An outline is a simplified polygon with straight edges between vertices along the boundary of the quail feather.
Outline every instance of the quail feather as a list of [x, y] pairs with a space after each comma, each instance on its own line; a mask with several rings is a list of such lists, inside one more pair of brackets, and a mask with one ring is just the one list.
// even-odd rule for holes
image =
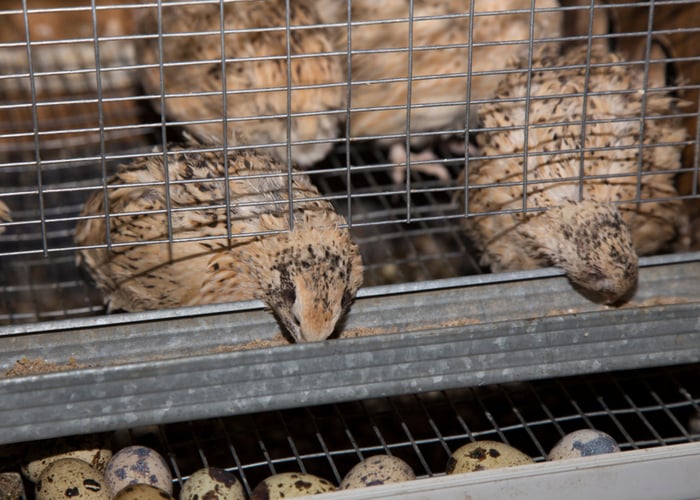
[[[491, 98], [502, 75], [479, 73], [501, 71], [510, 67], [522, 56], [527, 54], [531, 23], [534, 39], [555, 38], [561, 34], [561, 11], [545, 10], [560, 6], [557, 0], [536, 0], [534, 14], [531, 0], [474, 0], [474, 15], [470, 32], [470, 0], [413, 0], [412, 23], [408, 21], [411, 15], [409, 0], [352, 0], [352, 71], [350, 135], [357, 138], [405, 134], [407, 125], [406, 104], [411, 100], [410, 134], [465, 129], [468, 80], [470, 84], [470, 100]], [[406, 162], [405, 140], [401, 137], [379, 139], [381, 143], [389, 147], [389, 159], [394, 163]], [[412, 167], [446, 180], [450, 177], [441, 165], [419, 164]], [[321, 0], [318, 10], [329, 21], [345, 21], [348, 15], [343, 11], [341, 19], [328, 19], [328, 14], [338, 14], [337, 10], [326, 6], [339, 0]], [[426, 147], [431, 140], [429, 135], [411, 136], [411, 145], [419, 149]], [[336, 44], [341, 51], [347, 48], [347, 33], [336, 29]], [[427, 160], [435, 157], [425, 150], [411, 160]], [[393, 171], [394, 180], [398, 182], [403, 176], [404, 167]], [[409, 72], [409, 30], [412, 38], [412, 58]], [[471, 66], [471, 79], [467, 76]], [[413, 78], [409, 86], [407, 77]]]
[[[297, 342], [324, 340], [332, 334], [361, 285], [363, 268], [358, 247], [351, 239], [345, 221], [319, 193], [306, 175], [292, 171], [292, 203], [288, 196], [289, 174], [286, 167], [267, 155], [252, 151], [240, 150], [227, 157], [230, 210], [227, 218], [224, 155], [220, 152], [196, 152], [180, 147], [169, 147], [167, 155], [167, 184], [162, 153], [139, 158], [122, 166], [106, 187], [90, 196], [85, 206], [76, 229], [75, 240], [83, 248], [78, 251], [78, 263], [85, 267], [103, 293], [109, 310], [136, 311], [255, 299], [264, 300], [282, 325]], [[293, 226], [290, 230], [290, 206], [293, 213]], [[172, 232], [172, 242], [168, 242], [168, 227]], [[108, 231], [111, 248], [105, 246]]]
[[[519, 64], [522, 71], [507, 75], [498, 86], [495, 101], [480, 108], [479, 117], [483, 131], [477, 135], [477, 144], [485, 158], [470, 160], [468, 171], [468, 211], [475, 216], [464, 219], [464, 227], [482, 252], [482, 263], [497, 272], [553, 265], [561, 267], [575, 287], [594, 301], [612, 304], [623, 302], [633, 296], [638, 276], [638, 256], [665, 251], [672, 242], [682, 249], [687, 238], [688, 222], [674, 184], [675, 170], [679, 168], [686, 131], [672, 115], [679, 101], [663, 89], [665, 76], [649, 74], [648, 89], [644, 89], [644, 66], [625, 64], [621, 57], [601, 45], [594, 45], [589, 55], [585, 46], [573, 46], [562, 52], [551, 47], [536, 48], [530, 72], [526, 59]], [[590, 74], [586, 77], [586, 65], [590, 63]], [[466, 183], [463, 171], [459, 183]], [[528, 167], [524, 176], [524, 156]]]
[[[164, 0], [159, 8], [141, 8], [137, 10], [139, 31], [143, 36], [137, 52], [141, 64], [146, 65], [142, 72], [143, 86], [148, 93], [155, 96], [152, 103], [171, 120], [182, 122], [186, 130], [203, 142], [220, 144], [224, 142], [223, 120], [227, 117], [226, 138], [228, 145], [258, 146], [278, 144], [267, 149], [279, 160], [287, 160], [287, 113], [302, 114], [289, 119], [291, 142], [316, 141], [292, 146], [292, 162], [301, 167], [307, 167], [324, 158], [332, 148], [332, 142], [339, 134], [346, 93], [345, 56], [327, 54], [333, 49], [327, 27], [309, 27], [320, 23], [311, 0], [295, 0], [289, 4], [289, 42], [286, 33], [287, 14], [284, 0], [225, 0], [223, 4], [201, 3], [183, 4], [173, 0]], [[161, 84], [165, 94], [165, 108], [161, 109]], [[222, 64], [222, 26], [226, 31], [223, 40], [223, 55], [227, 62]], [[291, 61], [289, 83], [287, 63], [288, 55]], [[222, 93], [225, 88], [226, 94], [225, 109]], [[159, 17], [163, 36], [159, 36]], [[288, 87], [291, 91], [288, 110]]]

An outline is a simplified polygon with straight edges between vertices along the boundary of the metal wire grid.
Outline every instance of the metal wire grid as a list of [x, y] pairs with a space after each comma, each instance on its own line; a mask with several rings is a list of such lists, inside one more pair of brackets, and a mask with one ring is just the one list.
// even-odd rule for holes
[[[415, 218], [409, 225], [405, 218], [407, 194], [393, 184], [386, 170], [391, 165], [383, 151], [369, 145], [350, 149], [349, 156], [354, 166], [348, 183], [343, 164], [347, 157], [342, 146], [329, 162], [330, 170], [313, 177], [321, 192], [330, 195], [337, 210], [348, 218], [352, 225], [351, 231], [361, 250], [366, 271], [365, 286], [418, 281], [474, 274], [482, 272], [476, 260], [474, 250], [453, 216], [454, 202], [450, 191], [441, 182], [419, 173], [414, 174], [413, 211]], [[453, 172], [458, 172], [460, 164], [459, 160], [442, 163]], [[350, 212], [345, 193], [352, 191], [351, 208]]]
[[[697, 374], [697, 365], [681, 368], [556, 379], [352, 402], [217, 420], [212, 433], [211, 421], [184, 423], [161, 427], [158, 433], [159, 445], [171, 458], [172, 468], [184, 476], [203, 466], [237, 467], [241, 478], [252, 487], [266, 475], [285, 471], [304, 470], [338, 482], [353, 465], [372, 454], [387, 453], [401, 457], [412, 466], [418, 477], [441, 475], [452, 451], [469, 441], [490, 439], [508, 443], [540, 461], [564, 434], [582, 428], [593, 428], [607, 432], [617, 440], [623, 450], [675, 444], [699, 439], [686, 427], [700, 404], [693, 379]], [[199, 453], [191, 453], [194, 445]]]
[[[274, 473], [300, 471], [312, 473], [338, 483], [351, 467], [369, 456], [385, 453], [397, 456], [409, 463], [419, 477], [442, 476], [451, 452], [471, 440], [495, 440], [511, 444], [540, 462], [563, 435], [581, 428], [593, 428], [606, 432], [615, 438], [623, 451], [676, 444], [700, 440], [698, 429], [689, 429], [689, 422], [700, 410], [700, 396], [697, 383], [698, 365], [590, 375], [367, 400], [214, 419], [129, 429], [102, 436], [116, 449], [133, 443], [153, 447], [167, 458], [174, 473], [176, 486], [201, 467], [220, 467], [233, 471], [241, 480], [248, 494], [264, 478]], [[14, 470], [24, 454], [37, 449], [51, 449], [51, 440], [0, 447], [0, 468]]]
[[[168, 425], [119, 433], [114, 440], [152, 446], [167, 456], [179, 482], [205, 464], [234, 470], [249, 493], [260, 480], [274, 472], [305, 470], [337, 482], [359, 460], [377, 453], [391, 453], [405, 459], [420, 477], [441, 475], [450, 452], [471, 439], [493, 439], [508, 442], [540, 461], [562, 434], [583, 427], [594, 427], [612, 434], [625, 450], [679, 443], [699, 439], [687, 429], [687, 421], [700, 408], [700, 395], [696, 391], [697, 367], [582, 377], [380, 399]], [[0, 132], [0, 185], [16, 219], [0, 239], [0, 325], [97, 314], [104, 312], [98, 294], [82, 279], [72, 260], [72, 228], [90, 188], [101, 185], [103, 169], [109, 174], [119, 162], [144, 153], [172, 132], [149, 107], [137, 88], [131, 87], [67, 96], [61, 91], [51, 97], [53, 84], [35, 88], [35, 95], [6, 101], [0, 108], [8, 133]], [[335, 153], [311, 175], [321, 192], [350, 218], [367, 267], [366, 285], [415, 281], [480, 272], [469, 243], [457, 226], [460, 215], [451, 199], [457, 188], [414, 173], [405, 186], [392, 185], [388, 173], [392, 166], [381, 148], [360, 146], [352, 137], [340, 137]], [[467, 159], [435, 161], [446, 165], [454, 179]], [[45, 71], [56, 83], [76, 73], [71, 70], [56, 69]], [[14, 77], [30, 83], [31, 75], [18, 70], [0, 78], [0, 83]], [[131, 40], [128, 34], [100, 38], [100, 43]], [[693, 166], [684, 169], [697, 177], [699, 155], [696, 145]], [[118, 62], [111, 69], [129, 72], [138, 68]], [[674, 62], [695, 63], [699, 58], [673, 58]], [[698, 86], [684, 83], [675, 90], [695, 90]], [[103, 6], [87, 7], [89, 13], [99, 13]], [[71, 10], [60, 7], [43, 10], [58, 13]], [[684, 113], [686, 119], [697, 120], [697, 113]], [[26, 41], [12, 44], [26, 50]], [[4, 462], [6, 467], [17, 465], [17, 460]], [[698, 197], [697, 186], [687, 197]], [[660, 5], [695, 2], [655, 2]], [[440, 132], [463, 134], [463, 129]], [[93, 37], [80, 42], [94, 45]], [[0, 42], [0, 52], [9, 46]]]
[[442, 475], [451, 451], [473, 439], [493, 439], [511, 444], [540, 461], [562, 435], [580, 428], [595, 428], [610, 433], [625, 450], [680, 443], [695, 439], [686, 426], [700, 402], [698, 395], [690, 393], [697, 368], [553, 380], [353, 402], [202, 422], [192, 422], [161, 427], [151, 444], [169, 455], [174, 470], [183, 477], [202, 466], [222, 466], [235, 469], [248, 491], [269, 474], [300, 470], [326, 477], [338, 483], [353, 465], [373, 454], [388, 453], [406, 460], [419, 477]]
[[[76, 1], [76, 5], [35, 9], [31, 3], [17, 2], [17, 8], [0, 13], [0, 20], [20, 16], [20, 38], [0, 41], [0, 51], [11, 61], [9, 73], [0, 77], [0, 87], [7, 100], [0, 108], [7, 131], [0, 133], [0, 183], [5, 201], [12, 206], [14, 220], [0, 238], [0, 290], [0, 323], [14, 323], [94, 314], [103, 311], [98, 296], [83, 280], [73, 262], [72, 232], [81, 207], [91, 190], [102, 188], [103, 180], [119, 163], [141, 155], [166, 138], [177, 138], [177, 128], [152, 111], [147, 101], [155, 97], [140, 93], [135, 73], [141, 68], [132, 61], [133, 52], [114, 49], [133, 41], [137, 35], [121, 32], [104, 34], [100, 20], [103, 16], [157, 7], [157, 3], [146, 4], [106, 2], [88, 5]], [[368, 285], [421, 280], [481, 272], [458, 225], [458, 219], [467, 213], [456, 208], [451, 198], [463, 187], [445, 184], [412, 172], [402, 187], [391, 183], [387, 174], [393, 166], [382, 150], [348, 135], [333, 140], [338, 145], [334, 154], [310, 174], [324, 196], [332, 200], [348, 218], [365, 258]], [[86, 14], [92, 36], [34, 40], [30, 22], [33, 16], [43, 15]], [[663, 35], [678, 31], [693, 34], [700, 29], [684, 28], [597, 36], [584, 35], [558, 39], [588, 42], [613, 37]], [[693, 137], [686, 144], [693, 147], [693, 164], [673, 173], [687, 172], [695, 176], [692, 191], [682, 197], [698, 198], [698, 137]], [[410, 139], [414, 136], [464, 135], [464, 128], [412, 135], [407, 128], [404, 135], [375, 136], [371, 139]], [[447, 167], [454, 179], [470, 158], [420, 161], [414, 164], [438, 163]], [[656, 1], [650, 8], [647, 2], [624, 4], [630, 7], [649, 7], [649, 27], [653, 26], [654, 6], [693, 4], [687, 1]], [[61, 67], [60, 49], [77, 50], [67, 67]], [[593, 4], [562, 7], [568, 12], [590, 12]], [[695, 91], [699, 85], [688, 83], [674, 85], [673, 91]], [[669, 58], [670, 63], [696, 63], [700, 57]], [[375, 24], [409, 22], [410, 17], [370, 22]], [[677, 114], [679, 118], [698, 121], [697, 111]], [[440, 47], [411, 47], [404, 50], [428, 50]], [[60, 67], [49, 67], [54, 53]], [[639, 60], [645, 72], [650, 64]], [[466, 100], [448, 104], [468, 105]], [[614, 7], [596, 5], [596, 10]], [[336, 56], [349, 57], [343, 51]], [[25, 53], [24, 67], [21, 52]], [[420, 78], [439, 78], [435, 75]]]
[[[115, 104], [116, 112], [123, 111], [123, 104], [137, 102], [142, 104], [146, 101], [159, 98], [178, 97], [170, 94], [156, 95], [121, 95], [111, 96], [103, 93], [104, 88], [111, 88], [110, 84], [101, 81], [101, 74], [121, 73], [131, 75], [131, 80], [125, 76], [122, 85], [129, 87], [128, 83], [137, 80], [135, 71], [148, 67], [127, 63], [133, 59], [132, 46], [127, 43], [132, 42], [137, 36], [124, 34], [113, 36], [104, 36], [89, 38], [79, 38], [56, 41], [35, 41], [30, 39], [30, 32], [27, 27], [27, 39], [21, 42], [0, 43], [0, 48], [7, 48], [16, 53], [16, 49], [26, 49], [28, 54], [32, 54], [30, 47], [37, 46], [36, 51], [41, 56], [40, 48], [51, 48], [51, 54], [58, 51], [61, 46], [67, 46], [69, 50], [79, 49], [78, 55], [70, 58], [77, 67], [69, 68], [55, 68], [51, 71], [36, 71], [30, 63], [28, 73], [16, 68], [13, 73], [12, 67], [18, 64], [16, 54], [10, 58], [16, 64], [10, 64], [10, 74], [2, 77], [4, 83], [17, 84], [23, 89], [25, 94], [30, 90], [28, 97], [30, 102], [22, 101], [3, 105], [1, 109], [10, 112], [21, 110], [30, 110], [35, 113], [44, 108], [48, 109], [69, 104], [94, 104], [98, 109], [99, 120], [106, 120], [113, 115], [106, 107]], [[146, 123], [119, 124], [110, 126], [108, 122], [95, 128], [70, 128], [72, 127], [58, 128], [59, 121], [53, 123], [49, 120], [43, 120], [41, 116], [28, 116], [20, 128], [22, 132], [2, 134], [1, 138], [14, 139], [29, 139], [46, 136], [63, 135], [70, 133], [81, 135], [86, 132], [97, 133], [91, 137], [82, 137], [87, 143], [100, 148], [94, 155], [82, 157], [79, 151], [71, 151], [59, 162], [37, 151], [39, 144], [35, 139], [33, 146], [24, 151], [33, 153], [32, 158], [24, 162], [14, 161], [2, 166], [13, 167], [37, 167], [37, 162], [40, 162], [42, 171], [55, 165], [71, 160], [82, 160], [94, 163], [110, 163], [110, 161], [125, 160], [139, 155], [140, 153], [122, 149], [113, 153], [102, 150], [109, 138], [105, 136], [109, 132], [132, 133], [136, 131], [148, 133], [160, 128], [166, 129], [170, 126], [194, 124], [196, 121], [168, 122], [159, 119]], [[96, 90], [97, 94], [90, 94], [90, 98], [40, 101], [39, 93], [43, 87], [39, 83], [43, 77], [54, 77], [53, 84], [46, 86], [52, 92], [59, 88], [64, 92], [77, 86], [68, 80], [77, 74], [81, 77], [82, 85], [76, 84], [81, 90]], [[116, 9], [120, 5], [107, 5], [64, 8], [6, 10], [5, 15], [24, 15], [26, 23], [29, 14], [47, 13], [52, 14], [90, 12], [97, 31], [96, 19], [97, 13], [104, 12], [110, 13], [112, 9]], [[439, 136], [447, 134], [465, 134], [465, 129], [456, 129], [417, 133], [411, 132], [409, 123], [405, 134], [383, 135], [338, 138], [333, 141], [338, 143], [353, 142], [359, 139], [407, 139], [419, 136]], [[45, 195], [58, 194], [67, 190], [69, 186], [59, 185], [53, 186], [50, 179], [42, 179], [38, 187], [36, 179], [32, 179], [34, 190], [24, 193], [30, 195]], [[586, 40], [591, 44], [592, 40], [630, 36], [639, 36], [639, 33], [616, 34], [579, 37], [551, 38], [551, 40], [560, 42], [567, 41]], [[433, 50], [443, 48], [438, 46], [412, 47], [409, 39], [409, 47], [402, 49], [376, 49], [365, 53], [404, 52], [414, 50]], [[26, 249], [19, 251], [25, 253], [42, 251], [43, 253], [67, 249], [53, 242], [43, 241], [41, 249]], [[50, 214], [39, 214], [36, 220], [27, 220], [26, 223], [44, 225], [48, 222], [59, 221]], [[387, 24], [403, 22], [409, 22], [411, 18], [397, 18], [361, 23], [352, 23], [357, 25], [372, 24]], [[643, 68], [646, 82], [649, 67], [648, 60], [620, 63], [626, 65], [635, 65]], [[696, 152], [694, 166], [670, 173], [692, 172], [697, 176], [699, 156]], [[685, 91], [697, 89], [697, 85], [686, 84], [669, 87], [672, 91]], [[297, 90], [296, 86], [286, 88], [263, 88], [243, 91], [247, 93], [260, 91], [265, 92], [276, 90]], [[91, 59], [83, 53], [87, 43], [92, 44], [94, 51], [93, 65], [89, 66]], [[652, 35], [662, 35], [674, 32], [671, 30], [651, 30], [644, 34], [649, 41]], [[698, 61], [700, 57], [691, 58], [669, 58], [668, 62], [674, 63], [685, 62], [690, 63]], [[32, 122], [47, 122], [47, 130], [32, 131]], [[142, 5], [137, 4], [122, 6], [134, 10], [146, 7], [156, 8], [157, 3]], [[581, 6], [573, 6], [562, 8], [567, 11], [573, 10], [585, 12], [593, 7], [591, 3], [591, 7]], [[456, 17], [468, 17], [468, 14], [454, 15], [430, 16], [424, 19], [438, 19]], [[681, 118], [697, 118], [697, 113], [678, 113], [670, 116]], [[343, 55], [343, 52], [295, 56], [288, 57], [318, 57], [330, 55]], [[505, 14], [513, 11], [476, 13], [475, 17]], [[667, 2], [655, 2], [658, 6], [691, 3], [676, 0]], [[177, 2], [183, 5], [190, 5], [194, 3], [207, 4], [219, 4], [216, 0], [206, 1], [196, 2]], [[121, 54], [113, 48], [113, 43], [124, 42], [123, 46], [125, 54]], [[408, 209], [405, 220], [422, 219], [421, 214], [412, 214]], [[440, 104], [438, 105], [461, 105], [467, 107], [468, 100]], [[499, 74], [506, 74], [516, 70], [504, 70], [492, 72], [483, 72], [484, 75]], [[478, 76], [482, 73], [450, 74], [449, 77]], [[437, 162], [442, 164], [445, 160], [424, 160], [414, 163], [417, 165]], [[210, 33], [188, 32], [190, 33], [179, 33], [175, 36], [205, 35]], [[474, 45], [510, 45], [513, 43], [488, 42]], [[625, 6], [643, 7], [649, 5], [644, 2], [625, 4]], [[16, 156], [22, 149], [7, 147], [8, 152]], [[446, 75], [429, 75], [419, 79], [429, 79], [444, 78]], [[653, 25], [654, 8], [649, 10], [649, 25]], [[39, 57], [39, 65], [46, 65], [49, 56]], [[84, 110], [75, 112], [76, 116], [68, 117], [75, 119], [88, 112]], [[692, 145], [696, 141], [692, 138], [677, 145]], [[259, 144], [262, 149], [281, 144], [275, 143]], [[378, 82], [358, 81], [352, 85], [364, 85]], [[213, 93], [192, 92], [193, 96], [205, 96]], [[687, 33], [700, 32], [699, 27], [697, 30], [687, 29], [679, 30]], [[471, 104], [481, 104], [489, 100], [472, 100]], [[280, 59], [281, 56], [274, 56], [270, 58], [260, 57], [259, 60]], [[66, 146], [70, 146], [70, 142], [57, 144], [64, 150]], [[358, 166], [347, 161], [346, 168], [353, 168]], [[226, 62], [237, 62], [238, 58], [227, 58]], [[607, 9], [613, 6], [595, 6], [596, 9]], [[693, 192], [689, 197], [697, 197], [697, 186]], [[263, 117], [256, 116], [245, 119], [272, 118], [269, 116]], [[16, 174], [10, 167], [6, 172], [11, 175]], [[226, 33], [236, 33], [242, 30], [227, 30]], [[409, 189], [404, 191], [413, 195], [415, 189]], [[145, 118], [141, 115], [136, 114], [130, 118]], [[368, 109], [368, 111], [385, 109], [380, 107]], [[183, 62], [171, 63], [180, 66], [187, 64]], [[16, 123], [16, 120], [8, 119], [8, 124]], [[408, 111], [410, 106], [404, 106], [399, 108]], [[336, 113], [345, 113], [347, 110], [335, 110]], [[97, 83], [105, 83], [105, 85], [94, 88]], [[407, 207], [410, 207], [410, 196], [406, 201]], [[293, 27], [288, 29], [301, 29], [310, 27]], [[227, 90], [228, 94], [236, 93], [236, 90]], [[338, 28], [344, 25], [337, 24], [330, 27]], [[9, 92], [13, 85], [9, 85], [5, 92]], [[458, 191], [460, 187], [452, 187], [452, 191]], [[41, 141], [41, 148], [46, 146], [45, 141]], [[422, 107], [429, 106], [424, 104], [413, 106]], [[72, 163], [68, 168], [77, 168]], [[13, 195], [24, 194], [15, 191]], [[284, 30], [286, 27], [280, 27], [275, 29]], [[151, 136], [149, 140], [153, 141], [156, 137]], [[341, 81], [337, 85], [347, 85]], [[472, 129], [487, 131], [492, 129]], [[228, 121], [237, 121], [236, 117]], [[558, 124], [546, 124], [545, 127]], [[424, 20], [417, 17], [415, 21]], [[91, 180], [98, 177], [89, 176]], [[529, 43], [525, 40], [518, 43]], [[163, 139], [167, 136], [164, 130]], [[530, 40], [530, 44], [537, 43]], [[120, 88], [119, 84], [112, 84]], [[406, 181], [411, 182], [409, 176]], [[608, 121], [617, 121], [614, 118]], [[93, 73], [96, 81], [92, 79]], [[20, 56], [19, 66], [22, 61]], [[132, 87], [131, 92], [136, 92]], [[549, 9], [541, 9], [545, 12]], [[35, 57], [29, 57], [30, 61]], [[79, 61], [73, 61], [77, 57]], [[48, 237], [43, 236], [44, 241]], [[106, 47], [101, 49], [102, 44]]]
[[[473, 256], [471, 245], [455, 221], [443, 218], [452, 202], [446, 193], [432, 190], [437, 182], [427, 179], [415, 181], [417, 187], [428, 186], [422, 196], [415, 198], [422, 204], [416, 210], [430, 215], [431, 219], [407, 224], [395, 221], [405, 207], [405, 196], [386, 188], [392, 183], [384, 171], [360, 170], [352, 175], [353, 191], [359, 196], [353, 200], [354, 216], [353, 236], [360, 246], [365, 266], [365, 285], [376, 285], [417, 281], [473, 274], [481, 271]], [[40, 254], [20, 255], [0, 259], [0, 324], [10, 324], [93, 315], [105, 312], [99, 293], [76, 266], [73, 253], [52, 253], [45, 257]], [[330, 164], [336, 166], [314, 176], [320, 189], [333, 201], [339, 212], [346, 213], [345, 193], [348, 188], [343, 167], [337, 167], [338, 157], [330, 158]], [[18, 239], [12, 231], [0, 236], [5, 249], [19, 252], [29, 244], [38, 244], [40, 239], [39, 231]], [[72, 245], [72, 224], [48, 233], [56, 244]], [[80, 210], [82, 202], [74, 202], [60, 208], [71, 214]], [[66, 169], [63, 174], [79, 174], [80, 170]], [[382, 155], [380, 151], [368, 149], [367, 154]], [[66, 203], [72, 193], [61, 193]]]

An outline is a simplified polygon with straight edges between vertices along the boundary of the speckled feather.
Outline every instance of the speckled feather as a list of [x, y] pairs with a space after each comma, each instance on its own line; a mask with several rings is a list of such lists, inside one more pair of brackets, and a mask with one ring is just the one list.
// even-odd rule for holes
[[[243, 151], [228, 156], [228, 169], [231, 205], [230, 221], [233, 238], [228, 239], [226, 210], [221, 206], [225, 201], [224, 158], [222, 153], [196, 153], [172, 146], [168, 159], [172, 233], [175, 240], [209, 236], [210, 240], [121, 246], [80, 250], [79, 259], [103, 291], [110, 310], [121, 309], [132, 311], [255, 299], [264, 300], [296, 341], [324, 340], [332, 333], [338, 321], [349, 306], [362, 281], [362, 266], [360, 254], [347, 229], [338, 227], [346, 221], [335, 212], [329, 202], [317, 199], [321, 195], [306, 176], [295, 172], [293, 176], [294, 229], [289, 231], [288, 175], [286, 168], [266, 155]], [[112, 245], [168, 239], [163, 156], [159, 155], [136, 160], [125, 166], [109, 182], [109, 232]], [[104, 192], [94, 193], [86, 204], [82, 214], [100, 216], [78, 222], [75, 241], [80, 245], [104, 245], [105, 239]], [[128, 184], [149, 183], [140, 187]]]
[[[412, 76], [411, 95], [412, 105], [464, 102], [467, 96], [467, 76], [449, 76], [459, 74], [466, 75], [470, 64], [468, 44], [470, 38], [469, 17], [448, 17], [441, 19], [419, 19], [430, 16], [444, 16], [469, 13], [470, 0], [414, 0]], [[350, 134], [355, 137], [405, 133], [408, 84], [404, 81], [371, 83], [383, 79], [405, 79], [408, 74], [408, 53], [394, 52], [354, 54], [351, 61], [353, 82], [371, 82], [352, 86], [352, 109], [396, 105], [398, 109], [352, 112]], [[519, 45], [472, 46], [471, 72], [504, 70], [528, 50], [531, 0], [475, 0], [475, 12], [480, 13], [496, 11], [493, 15], [475, 16], [473, 20], [473, 42], [522, 41]], [[355, 26], [352, 31], [352, 50], [364, 50], [408, 48], [408, 22], [385, 24], [368, 24]], [[466, 105], [441, 105], [412, 108], [411, 113], [411, 132], [422, 132], [464, 128]], [[390, 0], [382, 2], [371, 0], [352, 0], [353, 22], [409, 18], [409, 0]], [[540, 38], [560, 36], [561, 12], [539, 12], [535, 14], [534, 37]], [[473, 75], [471, 79], [471, 100], [491, 97], [501, 75]], [[536, 8], [558, 7], [557, 0], [536, 0]], [[346, 49], [346, 34], [339, 30], [337, 43], [341, 49]], [[416, 137], [414, 141], [418, 147], [430, 139]], [[523, 9], [528, 12], [501, 14], [510, 9]], [[438, 49], [420, 49], [429, 46], [445, 47]], [[386, 144], [402, 139], [385, 139]], [[438, 78], [419, 79], [439, 75]]]
[[[256, 145], [274, 143], [284, 143], [268, 151], [279, 159], [287, 161], [287, 53], [285, 0], [241, 0], [224, 2], [224, 25], [226, 30], [263, 30], [225, 34], [225, 55], [227, 59], [275, 56], [274, 60], [230, 61], [226, 63], [227, 118], [266, 117], [228, 122], [228, 145]], [[181, 97], [166, 97], [165, 113], [172, 120], [218, 120], [212, 123], [185, 124], [190, 132], [205, 142], [222, 144], [223, 138], [222, 115], [223, 111], [220, 21], [220, 4], [188, 5], [175, 4], [171, 1], [163, 1], [162, 12], [163, 43], [163, 63], [193, 63], [185, 65], [165, 66], [163, 86], [167, 94], [186, 94]], [[345, 81], [345, 58], [340, 56], [318, 56], [314, 54], [330, 52], [332, 48], [327, 28], [296, 29], [290, 32], [290, 51], [292, 56], [312, 55], [292, 60], [291, 86], [321, 86]], [[345, 108], [346, 88], [339, 86], [292, 90], [291, 109], [292, 113], [337, 111]], [[332, 140], [338, 136], [342, 113], [294, 117], [291, 121], [291, 141]], [[292, 149], [293, 163], [303, 167], [322, 159], [333, 148], [331, 143], [296, 145]], [[310, 0], [291, 1], [290, 26], [306, 26], [320, 23]], [[142, 64], [159, 65], [159, 40], [154, 37], [142, 39], [138, 52]], [[158, 34], [157, 8], [138, 9], [140, 33]], [[142, 71], [142, 81], [147, 92], [158, 95], [161, 91], [160, 67], [155, 66]], [[211, 95], [195, 96], [191, 93], [216, 92]], [[210, 35], [171, 35], [210, 32]], [[154, 105], [160, 107], [160, 98], [155, 98]]]
[[[574, 47], [562, 54], [551, 48], [538, 49], [534, 56], [530, 96], [553, 96], [529, 101], [527, 208], [551, 208], [544, 212], [520, 213], [467, 218], [464, 222], [467, 230], [483, 252], [482, 263], [496, 271], [526, 269], [549, 265], [562, 266], [572, 282], [597, 299], [609, 303], [623, 300], [633, 293], [637, 277], [637, 256], [661, 252], [673, 239], [684, 241], [688, 223], [679, 200], [633, 203], [637, 199], [664, 199], [677, 196], [672, 171], [680, 167], [681, 146], [672, 144], [685, 140], [686, 133], [677, 120], [666, 117], [676, 107], [676, 100], [664, 92], [647, 92], [645, 114], [657, 118], [644, 120], [643, 144], [656, 146], [642, 149], [642, 171], [648, 174], [638, 177], [643, 91], [643, 67], [621, 66], [621, 58], [602, 47], [594, 47], [590, 63], [612, 65], [591, 67], [586, 100], [586, 123], [583, 162], [581, 156], [581, 125], [585, 68], [538, 70], [565, 65], [586, 65], [586, 47]], [[524, 71], [506, 76], [497, 89], [498, 100], [481, 108], [479, 116], [484, 128], [519, 127], [479, 133], [476, 140], [484, 155], [515, 155], [510, 158], [474, 160], [469, 163], [469, 210], [473, 213], [523, 209], [523, 169], [525, 101], [528, 73]], [[578, 182], [582, 163], [585, 177], [582, 188]]]

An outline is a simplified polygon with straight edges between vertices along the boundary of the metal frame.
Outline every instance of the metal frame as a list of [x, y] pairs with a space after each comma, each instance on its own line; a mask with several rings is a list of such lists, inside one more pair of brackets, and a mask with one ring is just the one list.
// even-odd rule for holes
[[[170, 424], [132, 427], [87, 438], [44, 440], [0, 448], [0, 466], [16, 467], [19, 461], [65, 447], [109, 445], [114, 450], [136, 443], [156, 449], [168, 460], [176, 489], [197, 469], [208, 466], [224, 468], [236, 474], [248, 494], [264, 478], [274, 473], [296, 471], [310, 472], [338, 484], [351, 467], [370, 456], [385, 453], [400, 457], [412, 467], [419, 480], [403, 484], [337, 493], [336, 498], [421, 498], [445, 497], [466, 491], [477, 498], [496, 488], [507, 493], [518, 487], [520, 495], [548, 492], [558, 498], [563, 488], [575, 481], [573, 498], [590, 498], [590, 493], [604, 487], [602, 497], [607, 499], [613, 492], [643, 490], [636, 498], [690, 498], [697, 489], [695, 467], [700, 448], [698, 429], [693, 427], [690, 420], [700, 418], [700, 396], [696, 389], [696, 369], [688, 365], [503, 384], [345, 402]], [[493, 439], [510, 444], [534, 458], [537, 464], [513, 469], [445, 477], [445, 467], [451, 453], [467, 441]], [[545, 455], [563, 435], [580, 428], [596, 428], [609, 434], [619, 443], [622, 453], [545, 464]], [[631, 484], [625, 484], [634, 473], [639, 476]]]
[[[357, 301], [348, 318], [342, 338], [314, 344], [292, 345], [275, 336], [276, 324], [259, 303], [213, 306], [28, 325], [17, 325], [0, 337], [1, 366], [9, 368], [24, 357], [69, 367], [68, 371], [29, 374], [0, 379], [0, 443], [106, 430], [137, 424], [163, 423], [364, 398], [639, 367], [693, 363], [700, 359], [700, 325], [698, 321], [700, 265], [694, 262], [643, 268], [635, 304], [617, 310], [582, 302], [564, 278], [525, 273], [519, 281], [490, 283], [480, 277], [433, 284], [434, 290], [380, 288]], [[259, 340], [270, 342], [269, 347], [260, 347]], [[543, 315], [541, 303], [550, 309]]]

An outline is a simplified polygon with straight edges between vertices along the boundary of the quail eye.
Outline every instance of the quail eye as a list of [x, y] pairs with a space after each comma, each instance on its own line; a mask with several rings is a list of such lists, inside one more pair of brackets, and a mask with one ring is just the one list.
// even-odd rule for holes
[[296, 293], [293, 287], [289, 287], [289, 288], [282, 289], [280, 295], [284, 302], [291, 305], [292, 303], [293, 305], [296, 300]]

